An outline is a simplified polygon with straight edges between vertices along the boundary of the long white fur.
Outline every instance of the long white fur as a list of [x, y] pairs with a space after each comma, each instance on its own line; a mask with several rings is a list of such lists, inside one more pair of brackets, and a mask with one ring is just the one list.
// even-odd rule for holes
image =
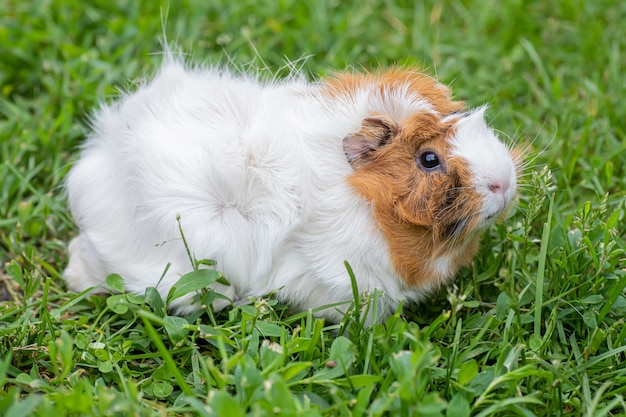
[[[103, 107], [94, 117], [93, 130], [67, 180], [70, 207], [81, 233], [70, 245], [70, 262], [64, 274], [71, 289], [78, 291], [102, 284], [107, 274], [115, 272], [124, 277], [127, 290], [142, 294], [146, 287], [156, 286], [168, 263], [172, 264], [157, 288], [163, 296], [191, 266], [178, 229], [177, 214], [189, 245], [197, 259], [213, 259], [232, 285], [215, 288], [235, 301], [277, 290], [277, 296], [301, 310], [344, 301], [344, 311], [352, 297], [350, 280], [343, 263], [350, 262], [362, 293], [378, 288], [384, 292], [382, 314], [391, 313], [401, 300], [418, 300], [430, 288], [408, 288], [393, 269], [385, 241], [374, 220], [369, 204], [357, 195], [346, 180], [353, 170], [341, 148], [345, 134], [358, 130], [362, 119], [373, 113], [386, 113], [399, 120], [417, 111], [433, 111], [427, 100], [401, 91], [385, 98], [372, 86], [347, 97], [333, 98], [320, 92], [321, 86], [296, 79], [266, 83], [213, 68], [192, 69], [177, 59], [168, 58], [154, 79], [112, 105]], [[177, 300], [173, 306], [180, 314], [194, 310], [189, 297]], [[337, 309], [326, 309], [317, 314], [337, 321], [343, 316]]]

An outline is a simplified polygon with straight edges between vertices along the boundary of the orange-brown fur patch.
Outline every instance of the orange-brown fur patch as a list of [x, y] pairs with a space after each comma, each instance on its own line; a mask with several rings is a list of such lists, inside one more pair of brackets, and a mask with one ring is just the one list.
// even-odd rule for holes
[[[414, 114], [405, 120], [395, 121], [398, 127], [392, 140], [372, 153], [366, 160], [353, 163], [355, 171], [348, 181], [371, 204], [375, 218], [389, 246], [391, 259], [395, 269], [408, 285], [419, 285], [440, 281], [455, 273], [462, 266], [470, 263], [478, 248], [479, 234], [475, 232], [476, 215], [481, 205], [481, 197], [470, 188], [471, 176], [469, 170], [461, 161], [444, 157], [448, 152], [447, 140], [452, 136], [454, 127], [452, 122], [442, 122], [440, 115], [463, 109], [462, 103], [451, 101], [449, 91], [431, 78], [412, 71], [394, 69], [386, 73], [361, 75], [349, 74], [340, 75], [329, 83], [333, 95], [352, 94], [356, 89], [365, 88], [371, 83], [377, 83], [381, 94], [396, 88], [408, 88], [418, 96], [429, 101], [439, 114], [424, 112]], [[427, 172], [419, 167], [416, 159], [421, 149], [429, 149], [438, 153], [443, 163], [443, 169]], [[435, 259], [444, 256], [451, 258], [448, 276], [441, 276], [433, 267]], [[375, 135], [381, 130], [364, 121], [362, 129], [356, 135]], [[463, 220], [467, 222], [466, 227], [458, 227]]]
[[370, 85], [376, 86], [383, 95], [387, 91], [408, 86], [409, 90], [417, 93], [428, 100], [433, 105], [434, 110], [442, 114], [446, 114], [463, 109], [463, 102], [451, 101], [451, 94], [448, 88], [431, 77], [414, 68], [406, 68], [396, 67], [383, 71], [360, 73], [340, 73], [329, 79], [325, 83], [329, 93], [334, 96], [350, 96], [358, 90]]

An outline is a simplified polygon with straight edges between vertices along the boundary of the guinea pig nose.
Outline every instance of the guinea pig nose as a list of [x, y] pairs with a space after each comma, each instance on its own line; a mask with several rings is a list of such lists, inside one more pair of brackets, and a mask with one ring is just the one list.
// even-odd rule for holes
[[506, 191], [507, 186], [503, 182], [497, 181], [492, 181], [488, 186], [489, 190], [494, 193], [498, 194], [503, 193]]

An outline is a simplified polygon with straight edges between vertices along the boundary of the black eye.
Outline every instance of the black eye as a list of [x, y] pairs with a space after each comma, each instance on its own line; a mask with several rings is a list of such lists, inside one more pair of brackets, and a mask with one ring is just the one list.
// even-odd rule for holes
[[431, 151], [424, 151], [419, 157], [419, 162], [422, 168], [426, 170], [433, 170], [438, 168], [441, 164], [439, 158], [435, 152]]

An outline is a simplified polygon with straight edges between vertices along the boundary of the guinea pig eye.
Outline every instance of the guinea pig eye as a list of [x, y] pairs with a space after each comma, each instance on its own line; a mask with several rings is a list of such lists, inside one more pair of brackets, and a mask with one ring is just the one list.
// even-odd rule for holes
[[431, 151], [425, 151], [419, 156], [418, 160], [421, 168], [427, 171], [435, 170], [441, 166], [441, 163], [438, 156], [435, 152]]

